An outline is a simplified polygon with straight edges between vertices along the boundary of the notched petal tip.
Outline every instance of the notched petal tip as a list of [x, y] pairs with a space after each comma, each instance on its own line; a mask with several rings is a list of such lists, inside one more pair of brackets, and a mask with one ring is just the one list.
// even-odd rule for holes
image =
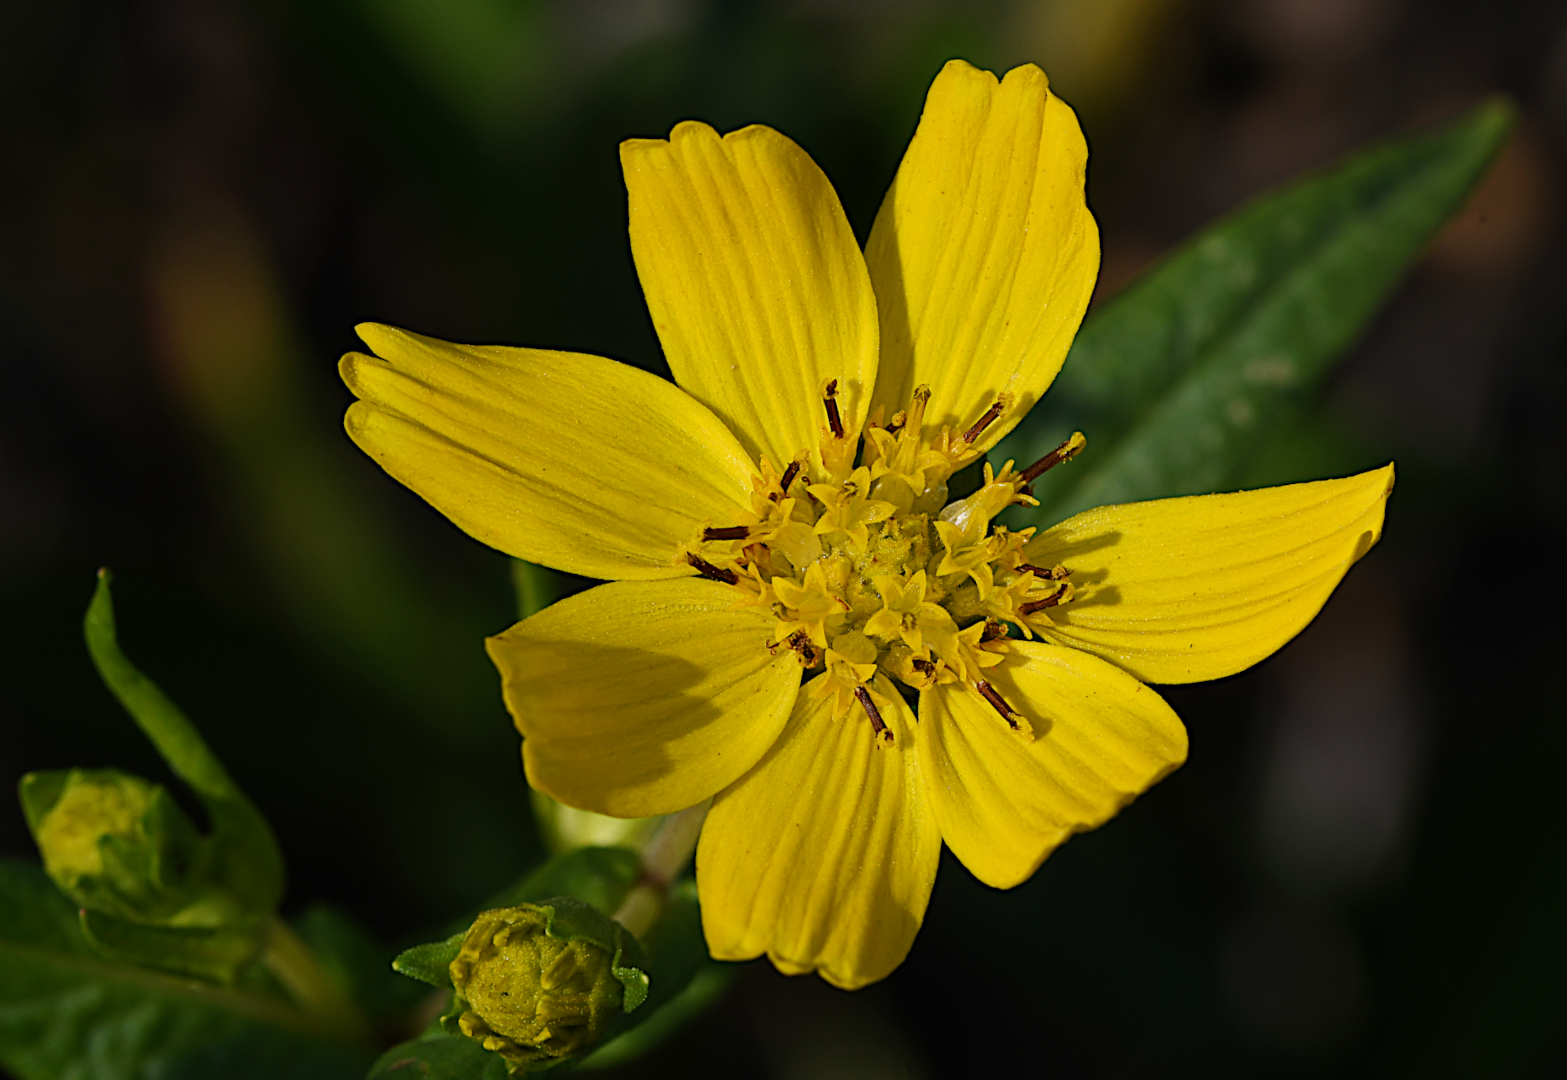
[[1099, 265], [1098, 232], [1082, 193], [1088, 151], [1073, 111], [1051, 93], [1044, 72], [1031, 64], [1012, 69], [1003, 79], [965, 64], [949, 63], [933, 83], [917, 130], [873, 226], [866, 252], [882, 322], [881, 376], [872, 405], [892, 413], [919, 383], [933, 388], [928, 422], [962, 431], [1003, 391], [1012, 394], [1017, 405], [978, 438], [972, 450], [981, 454], [1005, 436], [1054, 380], [1086, 309]]
[[781, 737], [751, 772], [717, 797], [704, 827], [697, 854], [697, 875], [705, 936], [715, 959], [746, 960], [765, 954], [783, 974], [818, 973], [833, 986], [853, 990], [886, 977], [904, 960], [918, 932], [939, 860], [940, 838], [911, 738], [914, 718], [885, 679], [878, 677], [872, 687], [890, 694], [882, 710], [900, 737], [890, 745], [878, 740], [861, 716], [850, 723], [835, 721], [832, 700], [802, 693]]

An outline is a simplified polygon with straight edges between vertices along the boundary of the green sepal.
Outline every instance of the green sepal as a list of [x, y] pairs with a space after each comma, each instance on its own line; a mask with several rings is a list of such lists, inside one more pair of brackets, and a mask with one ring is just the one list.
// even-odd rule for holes
[[631, 1062], [662, 1042], [714, 1002], [741, 968], [737, 965], [716, 963], [709, 958], [702, 929], [695, 881], [688, 877], [671, 886], [660, 918], [641, 940], [653, 977], [647, 1003], [612, 1037], [583, 1061], [583, 1068], [599, 1068]]
[[99, 954], [112, 961], [228, 984], [233, 984], [242, 968], [257, 959], [265, 945], [269, 923], [255, 916], [214, 927], [179, 927], [150, 925], [126, 920], [83, 907], [78, 915], [83, 936]]
[[991, 454], [993, 460], [1035, 461], [1079, 429], [1089, 438], [1086, 453], [1034, 485], [1039, 508], [1010, 512], [1017, 524], [1044, 526], [1095, 506], [1214, 491], [1235, 484], [1281, 420], [1307, 402], [1420, 254], [1482, 177], [1512, 128], [1514, 112], [1506, 102], [1493, 99], [1447, 125], [1358, 152], [1331, 168], [1258, 198], [1184, 243], [1142, 278], [1088, 317], [1057, 380], [1033, 411]]
[[134, 922], [216, 925], [232, 915], [237, 907], [233, 897], [210, 881], [211, 844], [201, 835], [165, 788], [119, 770], [71, 770], [25, 774], [19, 785], [19, 795], [28, 825], [52, 879], [77, 904]]
[[44, 817], [58, 802], [72, 773], [84, 770], [49, 770], [24, 774], [18, 785], [18, 796], [29, 831], [36, 838]]
[[587, 941], [612, 954], [611, 971], [624, 988], [623, 1011], [630, 1014], [646, 1001], [649, 994], [646, 954], [638, 940], [617, 922], [586, 903], [571, 897], [559, 896], [535, 906], [548, 913], [545, 931], [549, 936], [566, 941]]
[[403, 951], [392, 962], [393, 970], [410, 978], [441, 988], [451, 988], [450, 964], [456, 957], [468, 932], [466, 929], [442, 941], [417, 945]]

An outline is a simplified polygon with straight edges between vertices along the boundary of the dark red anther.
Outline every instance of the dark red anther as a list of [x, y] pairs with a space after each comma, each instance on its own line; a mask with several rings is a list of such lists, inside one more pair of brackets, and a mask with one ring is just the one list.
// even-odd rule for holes
[[686, 558], [688, 563], [697, 570], [700, 575], [706, 578], [727, 584], [734, 585], [738, 583], [738, 576], [735, 571], [718, 567], [697, 555], [693, 553], [687, 553]]
[[1043, 599], [1022, 604], [1018, 609], [1020, 614], [1026, 616], [1058, 605], [1068, 598], [1069, 592], [1068, 587], [1062, 587], [1050, 596]]
[[1003, 409], [1003, 404], [1002, 400], [997, 400], [990, 407], [964, 434], [962, 438], [965, 443], [972, 444], [986, 428], [990, 426], [1000, 415]]
[[780, 489], [787, 495], [789, 487], [799, 475], [802, 467], [801, 461], [796, 460], [788, 466], [780, 479]]
[[709, 527], [704, 529], [703, 537], [704, 541], [739, 540], [747, 539], [750, 530], [744, 526], [728, 527], [715, 528]]
[[845, 432], [836, 400], [838, 389], [838, 380], [834, 379], [828, 382], [824, 388], [824, 403], [828, 418], [829, 426], [834, 437], [843, 439]]
[[884, 738], [889, 743], [893, 741], [893, 735], [883, 721], [878, 709], [865, 686], [861, 685], [855, 688], [855, 694], [871, 723], [875, 736]]
[[933, 677], [936, 670], [936, 666], [934, 662], [928, 659], [918, 658], [911, 659], [911, 665], [923, 675], [927, 677]]
[[974, 683], [975, 689], [992, 705], [1013, 730], [1018, 730], [1018, 725], [1014, 718], [1015, 713], [1004, 699], [987, 681], [979, 680]]
[[1020, 572], [1033, 572], [1036, 577], [1047, 580], [1063, 580], [1071, 574], [1070, 570], [1063, 567], [1044, 568], [1028, 563], [1019, 563], [1016, 569]]
[[980, 638], [981, 643], [993, 641], [1008, 636], [1008, 628], [997, 619], [987, 619]]
[[1076, 456], [1087, 443], [1076, 434], [1017, 475], [1018, 482], [1023, 485], [1030, 484], [1042, 474], [1055, 466]]

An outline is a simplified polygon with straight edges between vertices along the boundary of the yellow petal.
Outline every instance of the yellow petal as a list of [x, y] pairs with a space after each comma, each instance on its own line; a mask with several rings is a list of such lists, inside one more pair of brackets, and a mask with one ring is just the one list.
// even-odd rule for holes
[[945, 684], [921, 693], [919, 748], [937, 821], [948, 847], [982, 882], [1007, 889], [1027, 880], [1054, 848], [1075, 833], [1095, 828], [1185, 760], [1188, 740], [1179, 719], [1159, 695], [1113, 665], [1075, 650], [1037, 643], [1012, 642], [1005, 662], [987, 671], [987, 679], [1008, 705], [1025, 716], [1034, 729], [1031, 741], [1012, 731], [988, 702], [964, 684]]
[[1061, 564], [1072, 570], [1075, 598], [1050, 612], [1054, 625], [1032, 624], [1047, 639], [1095, 652], [1149, 683], [1181, 683], [1214, 679], [1243, 670], [1281, 648], [1315, 616], [1346, 572], [1379, 538], [1394, 477], [1392, 465], [1352, 477], [1235, 493], [1189, 497], [1106, 507], [1082, 513], [1037, 536], [1024, 549], [1026, 560], [1038, 566]]
[[753, 455], [767, 454], [777, 468], [818, 447], [828, 423], [821, 390], [826, 380], [839, 379], [838, 404], [850, 447], [862, 424], [876, 376], [877, 338], [875, 303], [862, 256], [831, 185], [810, 157], [787, 137], [763, 126], [750, 126], [722, 137], [704, 123], [682, 122], [667, 140], [635, 139], [622, 143], [621, 158], [628, 190], [632, 251], [652, 317], [676, 381], [728, 423]]
[[817, 970], [831, 984], [850, 990], [885, 977], [905, 959], [921, 922], [936, 873], [941, 841], [928, 802], [914, 741], [914, 719], [893, 686], [880, 676], [872, 685], [887, 702], [880, 714], [895, 737], [890, 745], [879, 740], [857, 705], [844, 721], [832, 720], [832, 698], [801, 693], [782, 737], [757, 767], [717, 797], [703, 827], [697, 854], [697, 875], [705, 933], [712, 956], [725, 960], [746, 960], [765, 953], [787, 975]]
[[509, 347], [456, 345], [379, 325], [365, 324], [357, 330], [377, 356], [350, 353], [340, 363], [341, 376], [360, 401], [350, 407], [345, 422], [349, 435], [366, 453], [470, 535], [513, 556], [587, 576], [610, 579], [672, 577], [694, 572], [678, 560], [683, 546], [697, 540], [704, 525], [732, 525], [749, 507], [751, 460], [731, 433], [709, 410], [667, 381], [615, 361], [588, 355]]
[[1012, 397], [1008, 409], [974, 444], [975, 455], [995, 444], [1037, 400], [1057, 375], [1086, 308], [1099, 265], [1098, 232], [1084, 199], [1086, 145], [1072, 110], [1049, 92], [1045, 75], [1032, 64], [1013, 69], [999, 85], [994, 75], [956, 59], [947, 64], [933, 83], [917, 130], [876, 219], [866, 251], [881, 321], [881, 366], [875, 401], [891, 412], [906, 407], [913, 389], [922, 382], [933, 389], [925, 420], [928, 431], [947, 424], [961, 431], [974, 423], [1004, 392]]
[[800, 665], [788, 648], [772, 655], [766, 645], [772, 620], [754, 608], [730, 611], [738, 590], [713, 581], [682, 580], [609, 583], [561, 601], [487, 641], [488, 653], [502, 675], [504, 701], [524, 739], [523, 754], [529, 784], [569, 805], [617, 817], [640, 817], [669, 813], [704, 800], [735, 781], [757, 762], [782, 731], [800, 683]]

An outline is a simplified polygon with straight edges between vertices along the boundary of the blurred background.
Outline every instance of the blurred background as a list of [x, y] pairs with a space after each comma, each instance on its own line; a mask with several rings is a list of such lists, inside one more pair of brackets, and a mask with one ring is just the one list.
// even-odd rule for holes
[[[1370, 140], [1448, 117], [1497, 90], [1518, 102], [1523, 120], [1489, 178], [1346, 360], [1320, 404], [1258, 457], [1252, 484], [1338, 475], [1398, 460], [1386, 536], [1297, 642], [1244, 676], [1166, 692], [1192, 731], [1191, 761], [1104, 830], [1071, 841], [1023, 888], [995, 893], [947, 859], [914, 954], [891, 980], [853, 996], [753, 964], [713, 1010], [630, 1073], [680, 1076], [937, 1077], [1017, 1070], [1063, 1076], [1262, 1075], [1560, 1075], [1567, 1066], [1567, 719], [1552, 658], [1564, 654], [1562, 554], [1567, 533], [1567, 257], [1561, 204], [1567, 155], [1567, 10], [1556, 0], [441, 0], [61, 0], [0, 8], [0, 772], [111, 764], [164, 780], [163, 766], [92, 674], [78, 630], [98, 565], [114, 568], [123, 647], [188, 710], [280, 832], [291, 868], [290, 911], [321, 900], [354, 910], [391, 946], [419, 939], [539, 858], [514, 736], [479, 641], [515, 615], [507, 560], [459, 533], [350, 446], [334, 364], [366, 319], [451, 339], [589, 350], [660, 370], [659, 351], [631, 268], [616, 144], [695, 116], [726, 130], [761, 120], [796, 138], [828, 172], [863, 240], [940, 63], [956, 55], [998, 71], [1035, 60], [1081, 116], [1091, 147], [1089, 198], [1104, 236], [1101, 302], [1184, 237], [1254, 194]], [[19, 810], [0, 812], [4, 852], [33, 856]]]

